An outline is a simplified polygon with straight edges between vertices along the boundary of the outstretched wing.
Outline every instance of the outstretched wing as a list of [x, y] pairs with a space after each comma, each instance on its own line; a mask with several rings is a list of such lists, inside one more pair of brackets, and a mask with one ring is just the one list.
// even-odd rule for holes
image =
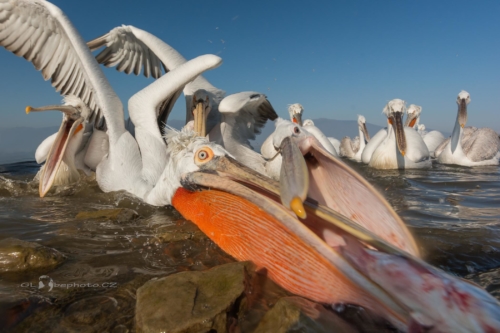
[[242, 92], [228, 96], [222, 100], [219, 106], [219, 110], [223, 116], [223, 122], [225, 126], [223, 134], [225, 144], [229, 139], [245, 146], [251, 147], [249, 140], [255, 139], [256, 135], [260, 133], [267, 120], [274, 120], [278, 117], [273, 107], [264, 94], [253, 92]]
[[116, 70], [128, 74], [133, 73], [138, 76], [142, 70], [144, 76], [149, 78], [151, 76], [156, 79], [162, 75], [162, 66], [164, 73], [168, 71], [167, 67], [151, 49], [140, 39], [135, 35], [130, 26], [123, 26], [114, 28], [110, 32], [87, 43], [89, 48], [94, 51], [104, 46], [104, 49], [96, 56], [96, 60], [107, 67], [116, 67]]
[[[101, 63], [109, 67], [117, 66], [117, 70], [124, 72], [128, 74], [134, 72], [137, 76], [142, 69], [145, 76], [148, 77], [151, 75], [155, 78], [159, 78], [162, 74], [161, 70], [170, 71], [188, 61], [175, 49], [157, 37], [148, 32], [129, 25], [115, 28], [105, 35], [89, 42], [87, 44], [93, 51], [105, 46], [102, 52], [97, 55], [96, 60]], [[183, 91], [186, 98], [186, 123], [191, 118], [192, 96], [198, 89], [203, 89], [210, 93], [214, 96], [214, 101], [218, 103], [224, 97], [225, 92], [212, 85], [201, 75], [185, 86]], [[163, 115], [169, 112], [162, 112]]]
[[74, 95], [80, 98], [92, 111], [90, 121], [94, 121], [98, 126], [102, 126], [103, 119], [102, 110], [103, 106], [98, 96], [100, 87], [95, 85], [95, 80], [100, 81], [102, 72], [96, 74], [90, 72], [100, 71], [99, 67], [88, 50], [84, 42], [63, 12], [57, 7], [48, 2], [40, 0], [0, 0], [0, 44], [8, 50], [32, 63], [36, 69], [40, 70], [45, 80], [51, 80], [52, 86], [63, 95]]

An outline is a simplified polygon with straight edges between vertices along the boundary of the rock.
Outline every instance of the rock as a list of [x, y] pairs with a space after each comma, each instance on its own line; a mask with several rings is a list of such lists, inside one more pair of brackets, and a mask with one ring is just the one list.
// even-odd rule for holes
[[236, 262], [215, 267], [209, 270], [200, 272], [190, 271], [171, 275], [164, 278], [151, 280], [138, 289], [137, 294], [136, 312], [135, 319], [137, 332], [162, 332], [177, 333], [212, 332], [222, 333], [227, 332], [227, 313], [233, 310], [238, 299], [244, 292], [247, 278], [247, 272], [251, 267], [249, 262]]
[[337, 332], [348, 333], [357, 331], [331, 311], [329, 311], [319, 304], [297, 296], [283, 297], [277, 302], [271, 310], [267, 312], [253, 333], [265, 333], [269, 332], [282, 333], [296, 332], [307, 333], [318, 333]]
[[36, 243], [27, 242], [12, 238], [8, 238], [0, 241], [0, 273], [22, 273], [34, 271], [48, 271], [56, 267], [64, 261], [65, 256], [58, 251], [54, 249], [43, 246]]
[[[118, 309], [118, 301], [112, 297], [104, 296], [96, 296], [83, 299], [72, 304], [65, 311], [60, 327], [64, 327], [70, 331], [76, 331], [81, 332], [88, 331], [92, 332], [96, 328], [105, 327], [105, 323], [109, 322], [109, 318], [116, 314]], [[93, 328], [91, 330], [87, 329], [91, 327]]]
[[106, 209], [95, 211], [84, 211], [80, 212], [76, 215], [76, 219], [81, 219], [90, 220], [94, 219], [101, 220], [109, 220], [114, 221], [120, 223], [126, 222], [138, 218], [138, 213], [131, 209], [125, 208], [118, 208], [116, 209]]
[[160, 241], [164, 243], [188, 240], [198, 241], [203, 240], [208, 238], [196, 225], [190, 223], [180, 226], [180, 227], [176, 225], [163, 227], [157, 230], [157, 237]]

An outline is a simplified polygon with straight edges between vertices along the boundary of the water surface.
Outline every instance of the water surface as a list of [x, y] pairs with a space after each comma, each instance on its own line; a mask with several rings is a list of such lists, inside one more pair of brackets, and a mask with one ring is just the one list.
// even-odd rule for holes
[[[118, 316], [110, 311], [110, 318], [117, 321], [114, 327], [131, 328], [135, 289], [150, 278], [187, 270], [202, 270], [234, 260], [208, 239], [199, 238], [173, 242], [161, 242], [161, 235], [169, 231], [193, 232], [196, 227], [184, 219], [171, 207], [154, 207], [146, 205], [124, 193], [102, 193], [92, 176], [83, 177], [77, 185], [52, 191], [44, 198], [39, 198], [37, 184], [32, 180], [39, 167], [34, 161], [0, 166], [0, 239], [11, 237], [34, 242], [57, 249], [68, 257], [61, 266], [46, 274], [54, 281], [60, 283], [98, 283], [100, 287], [67, 289], [55, 288], [49, 292], [46, 288], [38, 289], [39, 273], [25, 276], [0, 277], [0, 311], [7, 320], [1, 323], [4, 327], [20, 321], [39, 307], [50, 307], [64, 314], [87, 301], [90, 305], [96, 295], [110, 295], [110, 288], [102, 283], [110, 282], [119, 287], [112, 296], [128, 304]], [[496, 297], [500, 298], [500, 173], [498, 167], [469, 168], [444, 166], [435, 164], [431, 170], [389, 171], [374, 170], [362, 165], [348, 162], [382, 192], [412, 230], [427, 261], [453, 274], [479, 283]], [[138, 219], [120, 223], [110, 221], [80, 220], [74, 219], [78, 212], [118, 207], [129, 208], [138, 212]], [[248, 322], [241, 322], [241, 328], [254, 327], [260, 315], [253, 313], [248, 316]], [[267, 298], [287, 293], [271, 284]], [[38, 327], [29, 331], [41, 331], [50, 319], [42, 318]], [[263, 311], [273, 304], [269, 301], [259, 309]], [[23, 287], [28, 281], [33, 286]]]

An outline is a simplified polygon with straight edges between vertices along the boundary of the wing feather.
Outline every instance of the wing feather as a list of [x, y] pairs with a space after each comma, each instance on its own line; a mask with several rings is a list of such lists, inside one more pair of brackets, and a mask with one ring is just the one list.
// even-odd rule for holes
[[54, 6], [42, 0], [0, 0], [0, 44], [8, 50], [32, 63], [36, 69], [40, 70], [45, 80], [50, 79], [53, 87], [64, 95], [71, 94], [81, 98], [84, 102], [90, 106], [93, 115], [100, 114], [98, 121], [102, 121], [102, 114], [92, 92], [92, 85], [83, 65], [82, 61], [73, 46], [73, 42], [60, 21], [60, 12], [54, 12]]
[[277, 115], [273, 107], [264, 94], [253, 92], [242, 92], [236, 94], [230, 95], [223, 99], [219, 106], [219, 110], [223, 116], [223, 122], [226, 123], [225, 130], [223, 136], [231, 135], [231, 138], [224, 138], [224, 142], [229, 140], [234, 141], [251, 148], [249, 140], [255, 139], [256, 135], [260, 133], [267, 120], [275, 120]]
[[117, 70], [129, 74], [133, 71], [135, 75], [139, 74], [142, 67], [144, 76], [158, 78], [163, 74], [162, 70], [167, 68], [156, 55], [139, 39], [135, 36], [129, 27], [125, 26], [121, 26], [113, 29], [108, 33], [87, 43], [87, 44], [92, 51], [105, 47], [96, 57], [96, 60], [107, 67], [116, 67]]
[[493, 159], [498, 153], [500, 149], [500, 140], [497, 133], [493, 129], [489, 128], [474, 128], [473, 127], [474, 131], [470, 132], [466, 140], [462, 140], [462, 148], [467, 157], [472, 161], [476, 162], [488, 160]]

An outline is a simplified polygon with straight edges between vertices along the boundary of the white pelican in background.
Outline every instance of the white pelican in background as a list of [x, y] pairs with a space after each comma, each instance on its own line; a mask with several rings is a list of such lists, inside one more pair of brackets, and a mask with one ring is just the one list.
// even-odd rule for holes
[[455, 125], [451, 137], [446, 140], [436, 149], [435, 154], [439, 163], [444, 164], [452, 164], [466, 166], [495, 165], [499, 165], [500, 149], [500, 140], [497, 133], [493, 129], [485, 128], [465, 127], [467, 120], [467, 106], [470, 102], [470, 97], [469, 93], [465, 91], [461, 91], [458, 95], [457, 99], [458, 109]]
[[315, 126], [314, 122], [312, 121], [314, 120], [308, 119], [307, 119], [303, 121], [303, 127], [311, 126]]
[[386, 139], [387, 135], [387, 128], [382, 128], [374, 135], [366, 145], [362, 153], [361, 157], [361, 161], [366, 164], [370, 164], [369, 163], [374, 152], [382, 142]]
[[288, 110], [290, 116], [290, 120], [294, 123], [296, 123], [300, 126], [304, 126], [303, 124], [302, 115], [304, 110], [302, 105], [298, 103], [294, 103], [294, 104], [289, 105]]
[[[327, 139], [328, 139], [335, 150], [336, 153], [339, 153], [340, 149], [340, 141], [335, 138], [331, 137], [327, 137]], [[307, 119], [303, 121], [303, 125], [302, 126], [307, 129], [307, 128], [311, 127], [315, 127], [313, 120], [309, 119]]]
[[417, 128], [417, 132], [423, 137], [426, 133], [427, 134], [426, 128], [424, 124], [418, 124]]
[[356, 161], [360, 162], [363, 151], [366, 145], [370, 141], [370, 137], [366, 125], [366, 120], [364, 116], [358, 114], [358, 124], [359, 136], [355, 137], [353, 141], [348, 137], [343, 137], [340, 147], [339, 155]]
[[413, 128], [420, 134], [424, 141], [429, 151], [431, 157], [433, 157], [435, 149], [446, 139], [439, 131], [435, 131], [425, 132], [425, 127], [421, 130], [419, 126], [424, 124], [419, 124], [422, 107], [411, 103], [407, 110], [407, 116], [405, 126]]
[[338, 156], [338, 147], [339, 146], [335, 147], [335, 140], [339, 141], [334, 138], [327, 137], [318, 127], [316, 127], [313, 121], [309, 119], [302, 121], [303, 107], [300, 103], [290, 104], [288, 109], [290, 117], [291, 122], [295, 123], [302, 127], [306, 127], [308, 132], [316, 137], [321, 143], [328, 152], [334, 156]]
[[[254, 139], [268, 119], [272, 120], [276, 119], [277, 115], [265, 95], [252, 91], [233, 94], [224, 98], [225, 92], [211, 85], [207, 80], [200, 76], [185, 86], [183, 91], [186, 99], [186, 123], [194, 119], [196, 114], [206, 119], [206, 126], [196, 129], [198, 133], [205, 133], [209, 135], [210, 140], [219, 143], [234, 156], [244, 163], [260, 172], [264, 172], [262, 165], [266, 162], [259, 153], [254, 152], [249, 141]], [[142, 66], [144, 75], [161, 72], [160, 63], [164, 66], [166, 70], [171, 70], [186, 62], [185, 58], [173, 48], [155, 36], [145, 31], [132, 26], [123, 26], [112, 29], [109, 33], [87, 43], [92, 51], [105, 47], [96, 57], [97, 61], [109, 67], [116, 66], [117, 71], [122, 71], [128, 74], [133, 72], [138, 76]], [[165, 117], [162, 122], [166, 123]]]
[[395, 99], [390, 101], [383, 109], [383, 113], [387, 116], [388, 122], [387, 134], [374, 151], [369, 162], [369, 166], [379, 169], [400, 169], [423, 168], [430, 168], [431, 164], [429, 152], [421, 137], [413, 128], [403, 127], [402, 119], [406, 110], [404, 101], [400, 99]]
[[303, 121], [304, 126], [300, 126], [298, 121], [297, 118], [302, 122], [301, 118], [296, 117], [291, 114], [291, 121], [286, 120], [279, 118], [275, 120], [275, 132], [268, 136], [261, 146], [261, 155], [265, 158], [266, 162], [263, 164], [265, 169], [265, 174], [271, 178], [277, 180], [280, 178], [282, 161], [281, 155], [279, 153], [279, 147], [275, 147], [273, 140], [277, 129], [284, 124], [295, 123], [304, 131], [309, 135], [313, 135], [332, 156], [338, 157], [337, 152], [327, 137], [315, 126], [313, 121], [309, 119]]

